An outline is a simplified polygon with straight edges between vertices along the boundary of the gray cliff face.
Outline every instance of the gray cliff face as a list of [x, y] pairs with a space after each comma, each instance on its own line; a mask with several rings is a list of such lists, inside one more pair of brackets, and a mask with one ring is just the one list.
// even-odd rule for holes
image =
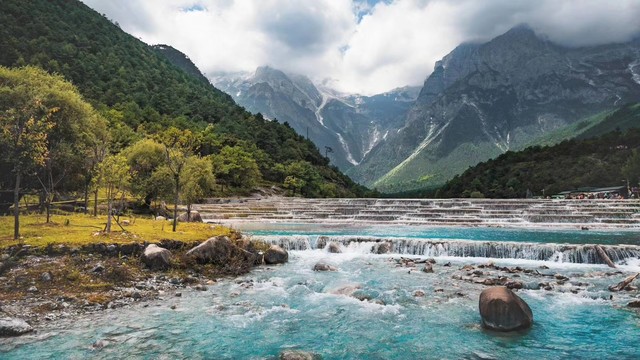
[[463, 44], [436, 64], [434, 71], [426, 81], [417, 100], [407, 116], [405, 127], [376, 146], [356, 168], [350, 170], [349, 174], [359, 181], [386, 191], [397, 191], [441, 184], [468, 167], [510, 150], [520, 149], [538, 137], [592, 115], [640, 99], [640, 43], [636, 41], [630, 43], [572, 49], [559, 46], [539, 37], [529, 28], [520, 26], [484, 44]]
[[305, 76], [288, 74], [269, 67], [259, 67], [254, 74], [230, 74], [211, 77], [212, 83], [232, 96], [236, 102], [251, 112], [260, 113], [267, 118], [289, 123], [300, 135], [309, 137], [323, 152], [326, 145], [334, 151], [327, 154], [333, 163], [343, 170], [348, 169], [358, 164], [371, 149], [391, 131], [395, 132], [403, 125], [406, 114], [418, 95], [418, 88], [402, 88], [387, 93], [369, 97], [354, 95], [341, 95], [327, 89], [319, 89]]

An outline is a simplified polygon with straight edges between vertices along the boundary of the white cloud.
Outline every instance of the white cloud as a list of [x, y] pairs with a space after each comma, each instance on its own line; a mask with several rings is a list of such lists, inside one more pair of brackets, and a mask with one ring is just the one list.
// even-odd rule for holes
[[602, 1], [598, 0], [541, 0], [537, 1], [519, 0], [288, 0], [82, 0], [87, 4], [120, 24], [124, 30], [150, 44], [167, 43], [186, 53], [204, 72], [229, 71], [251, 71], [262, 65], [268, 65], [288, 71], [302, 73], [318, 80], [328, 79], [338, 90], [370, 94], [409, 84], [420, 85], [433, 68], [434, 63], [463, 41], [487, 40], [518, 24], [528, 23], [538, 32], [563, 45], [578, 46], [629, 40], [640, 31], [640, 2], [633, 0]]

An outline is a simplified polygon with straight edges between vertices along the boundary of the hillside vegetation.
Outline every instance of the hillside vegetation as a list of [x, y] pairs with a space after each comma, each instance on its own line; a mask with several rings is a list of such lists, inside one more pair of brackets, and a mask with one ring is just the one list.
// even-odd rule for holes
[[[578, 139], [566, 140], [554, 146], [534, 146], [518, 152], [508, 152], [495, 159], [478, 164], [452, 179], [434, 194], [438, 197], [459, 197], [480, 196], [495, 198], [514, 198], [525, 197], [528, 190], [534, 195], [552, 195], [565, 190], [571, 190], [583, 187], [625, 186], [627, 179], [632, 187], [640, 183], [640, 104], [632, 104], [612, 113], [602, 121], [580, 135]], [[613, 129], [602, 136], [585, 138], [592, 134]]]
[[[266, 120], [259, 115], [253, 115], [236, 105], [230, 97], [203, 80], [204, 76], [193, 71], [186, 72], [171, 62], [190, 61], [175, 49], [160, 51], [149, 46], [124, 32], [115, 24], [78, 1], [31, 1], [7, 0], [0, 3], [0, 65], [12, 68], [31, 65], [59, 74], [72, 83], [108, 125], [108, 153], [115, 154], [146, 138], [159, 140], [171, 126], [181, 131], [189, 130], [195, 140], [190, 148], [197, 157], [209, 157], [215, 166], [217, 186], [212, 189], [223, 195], [246, 193], [258, 185], [280, 185], [305, 196], [364, 196], [368, 192], [333, 167], [311, 142], [300, 136], [289, 126]], [[237, 165], [244, 162], [257, 165], [257, 172], [248, 172], [246, 183]], [[11, 175], [0, 178], [0, 188], [5, 190], [14, 188]], [[59, 190], [71, 191], [75, 189], [61, 182]], [[235, 159], [222, 159], [224, 152], [235, 155]]]

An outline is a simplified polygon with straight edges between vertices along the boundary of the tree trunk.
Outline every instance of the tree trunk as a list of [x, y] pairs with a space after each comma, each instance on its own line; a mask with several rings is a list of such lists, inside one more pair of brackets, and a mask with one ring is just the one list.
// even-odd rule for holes
[[174, 202], [174, 206], [173, 225], [173, 232], [176, 232], [177, 220], [177, 209], [179, 198], [179, 176], [176, 176], [175, 179], [176, 185], [175, 189], [176, 189]]
[[615, 264], [612, 261], [601, 246], [599, 245], [595, 245], [595, 248], [597, 252], [600, 257], [608, 266], [612, 268], [616, 268]]
[[14, 191], [14, 240], [18, 240], [20, 238], [19, 225], [19, 209], [20, 191], [20, 187], [21, 175], [20, 171], [16, 171], [16, 181]]
[[85, 215], [88, 214], [88, 206], [89, 202], [88, 197], [89, 188], [89, 184], [88, 181], [85, 185], [84, 194], [84, 213]]
[[191, 208], [192, 204], [188, 203], [190, 204], [187, 204], [187, 222], [191, 222]]
[[48, 195], [47, 200], [45, 205], [46, 213], [46, 223], [50, 223], [50, 215], [51, 203], [51, 199]]
[[99, 189], [96, 189], [94, 193], [94, 205], [93, 216], [96, 217], [97, 217], [98, 213], [97, 214], [98, 208], [98, 195]]
[[108, 235], [111, 231], [111, 222], [112, 222], [111, 218], [112, 206], [112, 201], [110, 197], [108, 200], [108, 215], [106, 228], [106, 232]]

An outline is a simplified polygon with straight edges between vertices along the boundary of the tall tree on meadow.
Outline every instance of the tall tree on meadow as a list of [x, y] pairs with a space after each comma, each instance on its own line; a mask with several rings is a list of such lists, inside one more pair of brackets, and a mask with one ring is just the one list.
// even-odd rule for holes
[[177, 222], [177, 207], [180, 199], [181, 181], [185, 167], [190, 157], [194, 156], [193, 150], [196, 144], [196, 136], [189, 130], [180, 130], [174, 127], [172, 127], [159, 134], [159, 140], [164, 146], [166, 162], [166, 167], [170, 172], [173, 179], [174, 187], [174, 197], [173, 232], [176, 232]]
[[97, 170], [96, 185], [102, 187], [106, 190], [106, 194], [108, 205], [108, 211], [107, 223], [105, 229], [105, 233], [111, 233], [112, 221], [114, 211], [113, 206], [115, 198], [120, 194], [125, 191], [131, 180], [131, 174], [127, 159], [124, 155], [119, 154], [117, 155], [109, 155], [98, 165]]
[[28, 67], [17, 69], [10, 69], [0, 66], [0, 156], [3, 163], [8, 164], [14, 179], [13, 189], [14, 197], [14, 239], [20, 239], [19, 203], [23, 176], [33, 173], [38, 167], [44, 165], [49, 153], [48, 145], [49, 135], [55, 124], [52, 120], [53, 115], [60, 109], [47, 103], [47, 89], [51, 83], [64, 81], [59, 77], [51, 76], [36, 68]]

